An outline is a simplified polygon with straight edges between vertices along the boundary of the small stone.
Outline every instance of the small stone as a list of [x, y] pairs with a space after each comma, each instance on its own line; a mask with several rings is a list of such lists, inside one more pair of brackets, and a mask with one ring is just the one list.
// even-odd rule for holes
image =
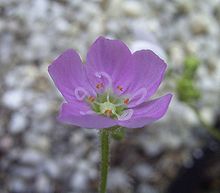
[[192, 31], [195, 35], [199, 35], [207, 33], [209, 29], [208, 28], [209, 25], [208, 24], [209, 20], [206, 19], [208, 18], [204, 15], [198, 14], [196, 14], [192, 16], [191, 24], [189, 25], [191, 25], [191, 29]]
[[45, 175], [41, 175], [39, 176], [38, 177], [35, 185], [36, 187], [36, 191], [38, 192], [47, 193], [54, 192], [53, 187], [54, 186], [51, 186], [50, 180]]
[[188, 13], [193, 9], [194, 3], [193, 1], [189, 0], [183, 0], [185, 1], [179, 0], [175, 0], [175, 3], [177, 8], [179, 12], [179, 13], [183, 13], [184, 14]]
[[136, 192], [141, 193], [157, 193], [158, 192], [157, 189], [156, 189], [153, 187], [149, 185], [142, 184], [138, 187], [138, 191]]
[[69, 28], [69, 23], [64, 19], [58, 18], [56, 21], [56, 26], [55, 26], [58, 31], [64, 32], [68, 30]]
[[57, 163], [51, 160], [47, 160], [49, 161], [45, 162], [44, 168], [46, 172], [47, 172], [50, 177], [55, 178], [59, 177], [60, 173], [60, 169]]
[[182, 124], [186, 127], [191, 128], [189, 127], [197, 126], [199, 123], [198, 118], [195, 112], [186, 104], [182, 102], [179, 102], [176, 97], [173, 97], [172, 102], [170, 105], [169, 110], [167, 114], [163, 119], [165, 121], [169, 121], [173, 122], [173, 120], [178, 120], [178, 124]]
[[90, 152], [89, 156], [88, 154], [88, 159], [90, 163], [95, 163], [95, 164], [99, 162], [99, 160], [100, 156], [98, 151], [94, 151], [96, 152]]
[[40, 135], [33, 133], [26, 133], [24, 138], [27, 145], [29, 147], [40, 150], [42, 152], [48, 152], [50, 148], [50, 142], [48, 137], [46, 136]]
[[2, 101], [3, 105], [4, 105], [9, 108], [14, 110], [17, 109], [22, 106], [23, 102], [24, 95], [24, 91], [19, 89], [13, 89], [15, 90], [10, 90], [5, 92], [2, 98]]
[[19, 167], [15, 167], [13, 170], [13, 175], [18, 176], [25, 179], [29, 179], [35, 177], [36, 173], [36, 172], [35, 168], [26, 166], [17, 166]]
[[51, 112], [52, 106], [51, 108], [51, 103], [47, 100], [42, 98], [38, 98], [40, 99], [35, 100], [33, 107], [34, 113], [36, 113], [38, 116], [43, 117], [47, 115]]
[[25, 192], [26, 190], [26, 186], [23, 180], [18, 178], [15, 178], [10, 181], [8, 187], [9, 185], [9, 191], [14, 192]]
[[215, 112], [210, 108], [209, 107], [205, 107], [200, 110], [200, 114], [203, 120], [209, 125], [213, 125], [215, 120], [214, 121], [215, 116]]
[[43, 162], [43, 157], [38, 151], [29, 149], [21, 153], [20, 158], [21, 162], [22, 162], [26, 164], [38, 164]]
[[140, 16], [142, 12], [142, 8], [141, 4], [137, 1], [131, 0], [127, 1], [125, 1], [123, 5], [123, 9], [124, 13], [128, 16], [135, 17]]
[[6, 152], [13, 146], [13, 142], [14, 142], [12, 138], [9, 136], [5, 136], [1, 138], [0, 139], [0, 151], [2, 152]]
[[76, 145], [80, 144], [83, 140], [84, 136], [82, 132], [73, 132], [72, 137], [71, 135], [70, 142], [74, 145]]
[[18, 67], [9, 72], [5, 78], [5, 84], [10, 88], [14, 88], [18, 87], [21, 88], [27, 88], [27, 87], [32, 85], [35, 80], [36, 76], [39, 75], [38, 69], [34, 66], [26, 65], [21, 65], [23, 66], [18, 66]]
[[120, 192], [119, 190], [123, 191], [128, 190], [126, 191], [131, 190], [131, 183], [130, 185], [131, 179], [129, 177], [123, 170], [119, 169], [112, 169], [109, 171], [108, 184], [107, 182], [108, 189], [112, 191], [112, 192], [116, 192], [116, 191]]
[[17, 112], [19, 113], [14, 113], [12, 117], [10, 122], [9, 129], [12, 134], [15, 134], [20, 133], [24, 131], [28, 123], [26, 116], [24, 114]]
[[155, 139], [149, 137], [148, 139], [144, 138], [146, 139], [143, 139], [140, 141], [143, 146], [144, 149], [147, 155], [149, 155], [153, 157], [156, 156], [161, 153], [164, 148], [163, 144], [159, 143], [158, 144], [158, 139], [153, 138]]
[[171, 67], [176, 68], [180, 68], [182, 67], [185, 56], [185, 54], [181, 43], [177, 42], [174, 42], [170, 45], [169, 52], [172, 63], [170, 64], [174, 65]]
[[134, 169], [134, 173], [136, 174], [139, 179], [140, 177], [140, 180], [145, 179], [151, 179], [154, 175], [154, 171], [152, 167], [150, 165], [146, 164], [138, 164]]
[[75, 173], [74, 174], [71, 179], [71, 185], [73, 189], [78, 191], [82, 191], [86, 189], [88, 183], [88, 179], [86, 174], [82, 172], [79, 172], [79, 171]]
[[202, 157], [203, 157], [204, 153], [203, 153], [202, 149], [198, 148], [194, 150], [193, 153], [194, 158], [199, 159]]

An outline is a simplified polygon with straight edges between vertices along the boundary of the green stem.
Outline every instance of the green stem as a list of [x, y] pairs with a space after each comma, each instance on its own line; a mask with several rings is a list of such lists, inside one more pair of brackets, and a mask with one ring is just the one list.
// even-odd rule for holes
[[108, 172], [109, 166], [109, 133], [108, 129], [104, 129], [100, 131], [100, 137], [101, 155], [101, 165], [100, 167], [101, 171], [100, 176], [100, 180], [99, 193], [106, 193], [107, 183]]
[[196, 109], [195, 111], [196, 113], [200, 122], [208, 131], [214, 138], [220, 141], [220, 132], [215, 128], [210, 125], [204, 121], [200, 114]]
[[195, 106], [191, 105], [189, 106], [193, 109], [197, 116], [202, 126], [207, 129], [207, 131], [211, 134], [214, 139], [215, 137], [215, 139], [220, 141], [220, 132], [216, 129], [218, 128], [213, 127], [204, 120], [199, 112], [199, 111]]

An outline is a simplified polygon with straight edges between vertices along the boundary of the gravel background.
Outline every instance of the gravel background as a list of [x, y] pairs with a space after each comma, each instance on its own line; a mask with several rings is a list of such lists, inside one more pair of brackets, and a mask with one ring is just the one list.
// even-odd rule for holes
[[[109, 1], [104, 0], [0, 0], [0, 164], [0, 193], [97, 193], [99, 160], [97, 131], [93, 130], [76, 128], [58, 123], [56, 117], [62, 99], [48, 76], [47, 68], [51, 61], [67, 48], [74, 48], [85, 58], [88, 47], [99, 35], [122, 39], [133, 51], [142, 48], [149, 48], [153, 49], [168, 62], [172, 75], [168, 74], [160, 89], [160, 95], [170, 90], [175, 94], [176, 81], [183, 71], [183, 62], [188, 55], [196, 55], [201, 62], [197, 72], [195, 82], [202, 94], [199, 104], [202, 118], [209, 124], [214, 125], [219, 114], [220, 99], [220, 0], [200, 0], [196, 1], [186, 0], [113, 0]], [[156, 193], [165, 192], [170, 184], [176, 177], [180, 168], [192, 168], [194, 164], [194, 159], [200, 159], [204, 154], [202, 147], [210, 143], [212, 148], [217, 146], [210, 138], [205, 129], [201, 128], [197, 117], [193, 110], [184, 103], [179, 101], [175, 95], [167, 115], [159, 122], [147, 128], [128, 131], [126, 139], [120, 142], [112, 141], [111, 170], [109, 176], [109, 193]], [[216, 193], [220, 188], [218, 180]], [[207, 172], [211, 175], [211, 169]]]

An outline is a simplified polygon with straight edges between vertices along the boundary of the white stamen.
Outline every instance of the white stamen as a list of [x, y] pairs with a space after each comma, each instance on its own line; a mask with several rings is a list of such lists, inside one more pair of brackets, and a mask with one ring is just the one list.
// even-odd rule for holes
[[76, 91], [74, 92], [77, 99], [81, 101], [88, 95], [88, 92], [82, 87], [78, 87], [74, 90]]
[[107, 79], [108, 83], [108, 86], [111, 87], [112, 85], [112, 80], [110, 76], [105, 72], [96, 72], [95, 75], [96, 77], [101, 78], [103, 77]]
[[88, 115], [95, 114], [95, 112], [90, 110], [85, 112], [81, 111], [80, 110], [80, 114], [83, 115]]
[[108, 91], [107, 96], [107, 102], [110, 102], [110, 95]]
[[102, 103], [95, 101], [93, 101], [93, 103], [98, 105], [102, 105]]
[[117, 116], [118, 120], [120, 121], [124, 121], [129, 120], [132, 116], [134, 111], [131, 109], [127, 109], [129, 110], [125, 110], [122, 115]]
[[143, 87], [144, 88], [139, 89], [136, 93], [135, 91], [135, 94], [131, 96], [130, 101], [136, 97], [136, 96], [141, 95], [141, 97], [136, 101], [134, 105], [135, 105], [135, 106], [140, 104], [141, 103], [142, 103], [145, 98], [147, 94], [147, 89]]

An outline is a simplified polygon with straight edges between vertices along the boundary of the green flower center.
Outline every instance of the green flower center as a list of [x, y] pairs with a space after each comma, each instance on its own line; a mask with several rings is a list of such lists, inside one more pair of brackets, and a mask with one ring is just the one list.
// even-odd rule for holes
[[116, 107], [115, 104], [114, 104], [110, 102], [103, 102], [105, 103], [101, 103], [100, 106], [100, 110], [102, 114], [104, 114], [109, 111], [111, 112], [115, 112], [116, 111]]
[[87, 101], [90, 105], [92, 110], [98, 114], [101, 115], [109, 117], [115, 119], [115, 118], [119, 118], [124, 112], [124, 111], [128, 109], [128, 108], [125, 102], [123, 102], [127, 100], [123, 98], [115, 95], [110, 92], [111, 91], [107, 91], [101, 94], [98, 94], [96, 98], [94, 97], [87, 97]]

